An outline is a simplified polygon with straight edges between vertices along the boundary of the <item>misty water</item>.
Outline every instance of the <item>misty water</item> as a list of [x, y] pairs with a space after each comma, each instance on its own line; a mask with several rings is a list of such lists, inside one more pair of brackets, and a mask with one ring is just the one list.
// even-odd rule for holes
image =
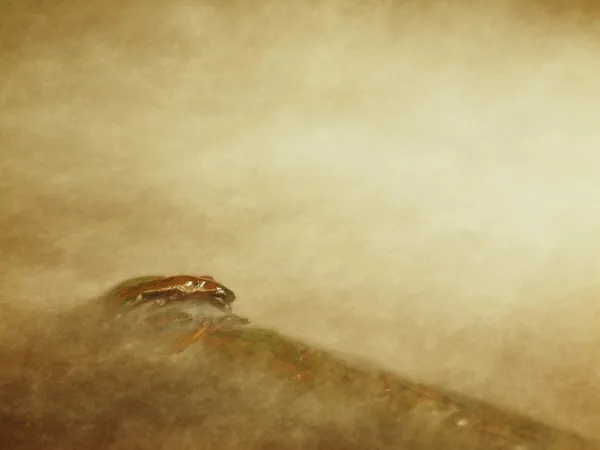
[[350, 354], [410, 378], [462, 392], [597, 438], [600, 341], [599, 318], [600, 230], [600, 71], [597, 15], [594, 11], [514, 3], [479, 8], [430, 2], [265, 1], [261, 2], [109, 1], [16, 2], [0, 5], [1, 68], [0, 103], [1, 300], [29, 312], [2, 324], [3, 352], [9, 353], [24, 328], [43, 326], [46, 312], [69, 311], [123, 279], [148, 274], [211, 274], [237, 293], [236, 312], [258, 324], [318, 346]]

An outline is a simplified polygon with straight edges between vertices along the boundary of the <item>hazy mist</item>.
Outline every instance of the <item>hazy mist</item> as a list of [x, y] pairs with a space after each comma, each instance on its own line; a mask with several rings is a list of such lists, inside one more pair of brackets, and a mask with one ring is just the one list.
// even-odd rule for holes
[[236, 312], [303, 340], [370, 360], [416, 380], [456, 389], [599, 438], [600, 296], [600, 31], [593, 10], [505, 5], [486, 9], [433, 2], [427, 7], [392, 1], [365, 3], [337, 1], [96, 2], [7, 2], [0, 7], [0, 154], [1, 300], [36, 309], [36, 320], [43, 321], [44, 311], [72, 308], [121, 280], [144, 274], [211, 274], [237, 293]]

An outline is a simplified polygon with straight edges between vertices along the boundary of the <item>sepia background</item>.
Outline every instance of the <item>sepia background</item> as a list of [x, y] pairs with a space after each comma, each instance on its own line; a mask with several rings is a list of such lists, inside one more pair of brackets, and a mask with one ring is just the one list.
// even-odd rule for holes
[[69, 311], [123, 279], [146, 274], [211, 274], [237, 293], [236, 312], [301, 340], [367, 360], [415, 380], [454, 389], [531, 415], [541, 420], [599, 438], [600, 352], [600, 201], [600, 27], [597, 13], [583, 2], [287, 1], [17, 1], [0, 5], [0, 268], [1, 300], [28, 313], [3, 320], [0, 353], [16, 351], [12, 341], [33, 322], [42, 328], [45, 313]]

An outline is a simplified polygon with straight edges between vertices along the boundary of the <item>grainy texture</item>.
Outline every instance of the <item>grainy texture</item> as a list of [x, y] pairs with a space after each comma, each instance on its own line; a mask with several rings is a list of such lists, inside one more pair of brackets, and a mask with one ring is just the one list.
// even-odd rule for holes
[[[408, 378], [454, 390], [524, 413], [550, 424], [599, 438], [600, 357], [599, 296], [600, 158], [599, 17], [593, 2], [562, 1], [410, 2], [295, 1], [9, 0], [0, 4], [0, 301], [22, 309], [0, 351], [15, 358], [23, 351], [17, 330], [49, 327], [47, 315], [70, 310], [120, 280], [144, 274], [210, 273], [238, 294], [236, 313], [253, 318], [253, 325], [281, 331], [310, 344], [359, 357]], [[59, 421], [70, 430], [78, 396], [72, 387]], [[35, 361], [44, 368], [64, 350], [46, 345]], [[41, 389], [35, 401], [23, 407], [32, 415], [48, 401], [59, 402]], [[190, 427], [180, 426], [179, 433], [197, 436]]]
[[[170, 354], [171, 340], [176, 341], [178, 326], [174, 323], [172, 333], [160, 332], [152, 325], [144, 326], [129, 317], [118, 319], [104, 315], [96, 301], [45, 322], [49, 328], [21, 330], [19, 337], [11, 327], [4, 328], [2, 338], [14, 342], [10, 354], [1, 355], [2, 373], [0, 377], [0, 440], [4, 448], [17, 449], [219, 448], [278, 449], [464, 449], [592, 450], [600, 446], [563, 430], [558, 430], [457, 394], [418, 384], [284, 337], [271, 331], [250, 327], [232, 331], [216, 331], [206, 335], [180, 355]], [[23, 323], [17, 312], [8, 307], [5, 317], [16, 323]]]

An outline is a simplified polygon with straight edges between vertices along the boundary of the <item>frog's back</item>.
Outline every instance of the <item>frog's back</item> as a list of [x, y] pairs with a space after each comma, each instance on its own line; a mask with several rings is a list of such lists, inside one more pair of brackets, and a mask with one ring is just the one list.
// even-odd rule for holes
[[138, 277], [127, 280], [119, 284], [113, 291], [113, 295], [124, 301], [131, 299], [135, 299], [139, 294], [150, 289], [150, 286], [157, 286], [169, 278], [162, 276], [144, 276], [142, 277]]
[[165, 277], [145, 277], [129, 280], [131, 282], [125, 282], [128, 284], [121, 284], [116, 291], [117, 296], [125, 301], [136, 298], [141, 294], [148, 292], [155, 292], [181, 286], [189, 282], [197, 281], [200, 279], [213, 281], [213, 277], [206, 275], [199, 276], [181, 275], [175, 275], [177, 276]]

